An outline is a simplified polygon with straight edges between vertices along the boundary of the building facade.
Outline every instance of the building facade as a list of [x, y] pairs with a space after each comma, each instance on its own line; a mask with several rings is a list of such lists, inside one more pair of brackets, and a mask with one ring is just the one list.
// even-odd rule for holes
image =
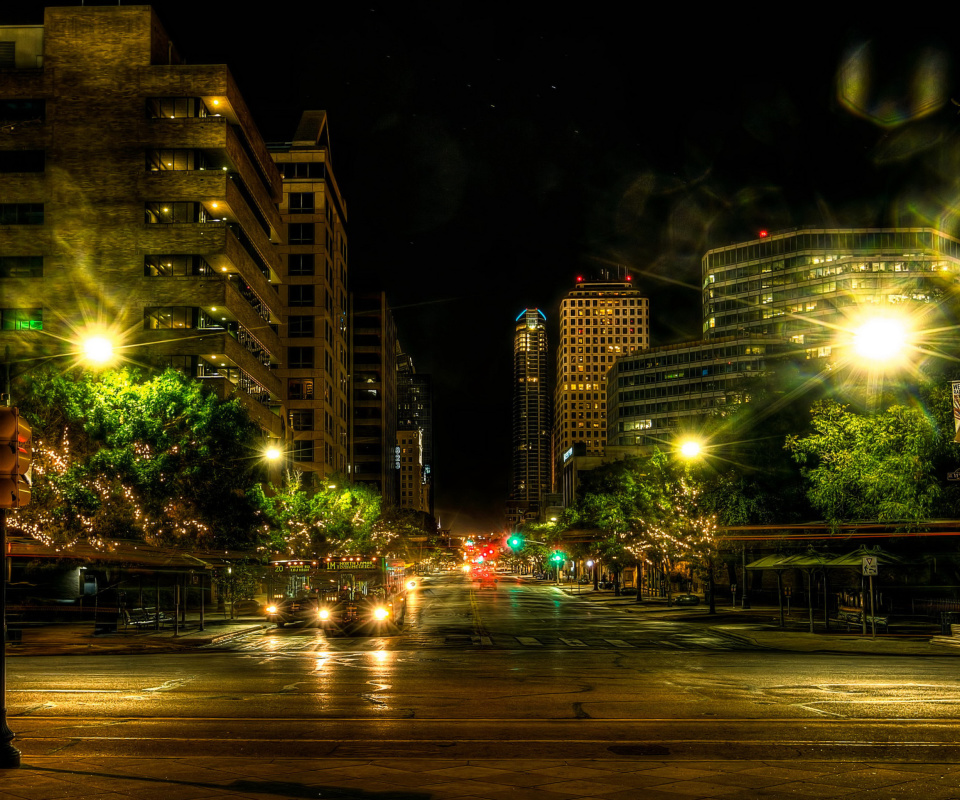
[[418, 429], [397, 430], [398, 473], [399, 508], [425, 513], [429, 513], [428, 504], [428, 489], [425, 479], [422, 440], [422, 432]]
[[287, 357], [276, 372], [285, 393], [288, 423], [292, 438], [291, 457], [297, 470], [324, 478], [333, 474], [346, 474], [350, 455], [348, 367], [349, 363], [347, 211], [332, 168], [327, 117], [325, 111], [306, 111], [291, 142], [268, 145], [282, 178], [282, 197], [279, 208], [286, 232], [285, 242], [278, 245], [283, 284], [280, 291], [285, 304], [286, 318], [281, 334]]
[[236, 394], [265, 429], [277, 436], [284, 434], [283, 387], [275, 372], [284, 357], [279, 331], [283, 316], [279, 251], [284, 226], [277, 208], [283, 191], [279, 174], [226, 65], [186, 65], [148, 6], [46, 8], [43, 26], [0, 27], [6, 69], [0, 70], [0, 339], [15, 361], [31, 355], [55, 355], [88, 333], [110, 333], [141, 360], [176, 366], [215, 388], [221, 395]]
[[940, 326], [934, 319], [949, 307], [941, 301], [956, 288], [960, 270], [960, 241], [933, 228], [847, 229], [815, 228], [780, 232], [750, 241], [710, 250], [702, 257], [704, 339], [715, 339], [749, 333], [783, 338], [806, 351], [807, 358], [830, 357], [837, 344], [866, 312], [897, 310], [919, 318], [933, 316], [921, 322], [924, 329]]
[[513, 357], [512, 482], [507, 509], [507, 524], [513, 527], [526, 520], [537, 520], [544, 494], [551, 490], [553, 481], [552, 458], [552, 407], [549, 382], [550, 363], [546, 322], [546, 316], [539, 308], [527, 308], [516, 317]]
[[351, 366], [349, 371], [353, 392], [350, 440], [352, 444], [351, 463], [348, 470], [353, 480], [371, 485], [380, 492], [385, 506], [396, 506], [398, 501], [397, 482], [400, 455], [397, 440], [396, 344], [397, 334], [393, 318], [384, 293], [350, 293]]
[[619, 357], [646, 349], [650, 345], [649, 300], [628, 280], [588, 281], [578, 278], [576, 287], [561, 301], [554, 396], [554, 460], [559, 467], [565, 454], [576, 444], [583, 444], [585, 455], [603, 455], [607, 435], [607, 372]]
[[730, 404], [742, 401], [746, 382], [767, 373], [770, 360], [785, 356], [788, 344], [776, 337], [740, 336], [657, 347], [619, 359], [610, 371], [608, 382], [608, 445], [672, 447], [678, 437], [696, 429], [698, 420]]
[[426, 498], [425, 507], [421, 509], [432, 516], [434, 512], [434, 490], [433, 397], [431, 376], [417, 371], [411, 356], [400, 351], [397, 356], [397, 417], [398, 437], [400, 431], [408, 432], [419, 431], [419, 445], [421, 453], [423, 490]]

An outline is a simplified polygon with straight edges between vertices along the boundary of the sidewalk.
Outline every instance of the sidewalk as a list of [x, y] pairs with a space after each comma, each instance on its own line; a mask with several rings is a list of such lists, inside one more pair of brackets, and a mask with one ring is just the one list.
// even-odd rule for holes
[[186, 618], [186, 623], [178, 632], [169, 624], [158, 630], [129, 628], [110, 633], [96, 633], [93, 621], [66, 623], [28, 624], [21, 626], [8, 626], [21, 629], [21, 642], [7, 642], [6, 653], [7, 657], [49, 655], [71, 655], [151, 653], [166, 653], [181, 652], [269, 627], [262, 616], [245, 616], [233, 619], [224, 618], [223, 614], [208, 613], [204, 621], [204, 630], [199, 630], [199, 612], [190, 612]]
[[831, 622], [830, 632], [824, 631], [822, 617], [815, 617], [814, 633], [810, 633], [806, 609], [796, 609], [786, 620], [786, 627], [779, 628], [779, 608], [775, 606], [758, 606], [745, 610], [725, 604], [717, 604], [715, 615], [711, 616], [707, 606], [684, 607], [668, 606], [665, 598], [646, 598], [638, 604], [635, 596], [615, 596], [612, 590], [594, 590], [590, 585], [580, 587], [579, 593], [576, 585], [562, 585], [553, 587], [571, 596], [625, 613], [661, 616], [675, 621], [703, 624], [715, 633], [734, 638], [766, 649], [796, 652], [917, 656], [960, 656], [960, 637], [945, 637], [933, 634], [878, 633], [874, 639], [868, 630], [866, 637], [854, 629], [848, 632], [845, 625]]

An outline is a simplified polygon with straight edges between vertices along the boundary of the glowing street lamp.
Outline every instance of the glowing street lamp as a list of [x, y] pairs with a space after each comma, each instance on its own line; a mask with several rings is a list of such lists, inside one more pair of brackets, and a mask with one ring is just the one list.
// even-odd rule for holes
[[681, 442], [679, 449], [681, 455], [685, 458], [692, 459], [700, 455], [702, 450], [702, 445], [698, 440], [690, 438]]
[[100, 366], [106, 365], [112, 361], [114, 357], [114, 343], [110, 338], [100, 335], [95, 335], [81, 341], [81, 355], [83, 360], [90, 364]]
[[905, 349], [907, 344], [907, 330], [903, 322], [898, 319], [890, 317], [876, 317], [867, 320], [856, 329], [853, 334], [853, 348], [858, 355], [866, 359], [879, 364], [891, 362], [899, 357]]

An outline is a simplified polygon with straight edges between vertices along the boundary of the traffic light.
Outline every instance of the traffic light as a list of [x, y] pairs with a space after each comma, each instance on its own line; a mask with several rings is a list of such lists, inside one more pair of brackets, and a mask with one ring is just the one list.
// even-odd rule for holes
[[507, 540], [507, 544], [512, 550], [516, 550], [520, 549], [523, 545], [523, 539], [520, 535], [516, 534], [512, 534]]
[[566, 554], [560, 551], [554, 551], [550, 558], [550, 560], [558, 564], [566, 560]]
[[32, 432], [30, 426], [20, 416], [17, 408], [7, 407], [0, 407], [0, 509], [11, 509], [26, 506], [30, 501], [30, 494], [32, 451]]

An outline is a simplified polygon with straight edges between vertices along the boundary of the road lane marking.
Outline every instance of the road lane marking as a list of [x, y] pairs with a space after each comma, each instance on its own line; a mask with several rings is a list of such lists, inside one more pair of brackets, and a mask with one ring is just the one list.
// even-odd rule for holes
[[542, 643], [538, 639], [531, 637], [516, 637], [519, 643], [525, 646], [542, 646]]
[[623, 648], [634, 648], [634, 646], [623, 640], [617, 639], [605, 639], [603, 640], [616, 647]]
[[560, 636], [560, 641], [572, 647], [586, 647], [587, 645], [582, 641], [578, 639], [568, 639]]

